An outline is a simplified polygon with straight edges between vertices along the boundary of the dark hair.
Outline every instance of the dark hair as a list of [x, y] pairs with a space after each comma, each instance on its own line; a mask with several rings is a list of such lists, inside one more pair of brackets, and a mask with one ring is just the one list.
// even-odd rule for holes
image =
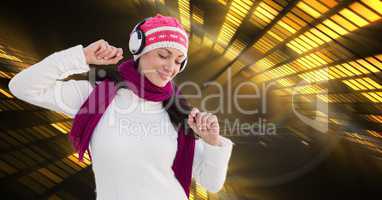
[[[188, 122], [188, 116], [192, 109], [192, 107], [186, 99], [180, 94], [176, 95], [175, 90], [176, 92], [177, 87], [174, 82], [174, 92], [172, 96], [168, 99], [162, 102], [164, 107], [168, 113], [172, 124], [177, 129], [180, 125], [184, 125], [185, 129], [185, 134], [192, 136], [196, 139], [200, 138], [188, 125], [187, 120]], [[91, 67], [91, 70], [78, 78], [81, 79], [86, 79], [90, 81], [94, 88], [96, 86], [96, 82], [102, 81], [106, 79], [112, 80], [118, 87], [118, 89], [125, 88], [129, 88], [123, 84], [123, 79], [117, 70], [117, 65], [112, 66], [100, 67], [99, 66], [95, 67]], [[93, 76], [89, 76], [90, 72], [94, 74]], [[95, 77], [95, 79], [91, 79], [91, 77]]]

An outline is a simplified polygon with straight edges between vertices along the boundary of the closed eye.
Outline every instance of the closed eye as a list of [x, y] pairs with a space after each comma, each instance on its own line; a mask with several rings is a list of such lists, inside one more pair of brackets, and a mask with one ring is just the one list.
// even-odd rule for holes
[[166, 59], [167, 57], [160, 54], [158, 54], [161, 58]]
[[[159, 53], [158, 52], [159, 57], [163, 59], [167, 59], [168, 57], [169, 56], [165, 56]], [[177, 62], [174, 62], [178, 65], [181, 65], [182, 62], [175, 61]]]

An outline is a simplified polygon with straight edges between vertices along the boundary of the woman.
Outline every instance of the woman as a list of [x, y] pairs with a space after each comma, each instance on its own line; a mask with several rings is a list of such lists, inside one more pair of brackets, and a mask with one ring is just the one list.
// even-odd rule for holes
[[[123, 51], [102, 40], [97, 41], [84, 48], [80, 45], [57, 52], [17, 74], [9, 83], [9, 89], [16, 97], [32, 104], [58, 112], [62, 112], [75, 119], [69, 137], [81, 160], [86, 148], [91, 155], [92, 167], [95, 177], [97, 199], [152, 199], [183, 200], [188, 199], [191, 178], [211, 192], [219, 192], [225, 181], [229, 161], [234, 143], [229, 139], [219, 135], [218, 117], [210, 113], [201, 112], [196, 108], [190, 109], [187, 103], [175, 86], [172, 80], [187, 64], [188, 35], [176, 18], [158, 15], [137, 24], [130, 36], [129, 49], [134, 58], [119, 65], [112, 76], [108, 74], [105, 79], [94, 85], [88, 80], [59, 80], [75, 74], [89, 72], [91, 65], [106, 65], [118, 63], [123, 57]], [[125, 83], [122, 88], [117, 87], [121, 83]]]

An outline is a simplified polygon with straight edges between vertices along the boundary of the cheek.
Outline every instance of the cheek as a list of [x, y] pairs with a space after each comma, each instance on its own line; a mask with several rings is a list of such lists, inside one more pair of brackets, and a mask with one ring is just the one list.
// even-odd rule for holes
[[166, 65], [167, 63], [166, 59], [158, 58], [157, 56], [156, 61], [156, 66], [158, 67]]
[[176, 71], [176, 74], [180, 71], [181, 67], [181, 65], [177, 65], [176, 68], [175, 73]]
[[178, 74], [179, 70], [178, 66], [174, 71], [174, 74], [171, 76], [176, 76]]
[[153, 68], [157, 68], [158, 65], [163, 63], [163, 59], [161, 59], [156, 55], [151, 55], [149, 59], [150, 64], [152, 67]]
[[147, 67], [152, 70], [156, 70], [156, 69], [160, 68], [160, 65], [161, 67], [164, 63], [162, 59], [159, 59], [154, 56], [152, 57], [149, 59], [148, 58]]

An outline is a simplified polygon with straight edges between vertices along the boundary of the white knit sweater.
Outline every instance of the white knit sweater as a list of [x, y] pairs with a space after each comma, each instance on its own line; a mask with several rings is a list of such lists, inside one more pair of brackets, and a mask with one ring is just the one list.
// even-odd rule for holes
[[[171, 124], [168, 113], [162, 108], [162, 103], [144, 100], [128, 89], [119, 89], [117, 94], [109, 106], [96, 127], [90, 142], [90, 150], [93, 158], [92, 167], [95, 176], [97, 200], [186, 200], [187, 198], [171, 167], [177, 150], [177, 132]], [[54, 111], [64, 113], [73, 118], [92, 90], [92, 85], [86, 80], [75, 80], [63, 81], [57, 79], [64, 79], [70, 75], [89, 71], [89, 66], [85, 60], [82, 44], [71, 48], [57, 52], [17, 74], [10, 81], [9, 88], [13, 95], [20, 99], [32, 104]], [[201, 139], [196, 141], [192, 173], [194, 180], [211, 192], [216, 192], [221, 189], [225, 181], [229, 161], [234, 143], [229, 139], [221, 136], [222, 146], [216, 146], [208, 144]]]

